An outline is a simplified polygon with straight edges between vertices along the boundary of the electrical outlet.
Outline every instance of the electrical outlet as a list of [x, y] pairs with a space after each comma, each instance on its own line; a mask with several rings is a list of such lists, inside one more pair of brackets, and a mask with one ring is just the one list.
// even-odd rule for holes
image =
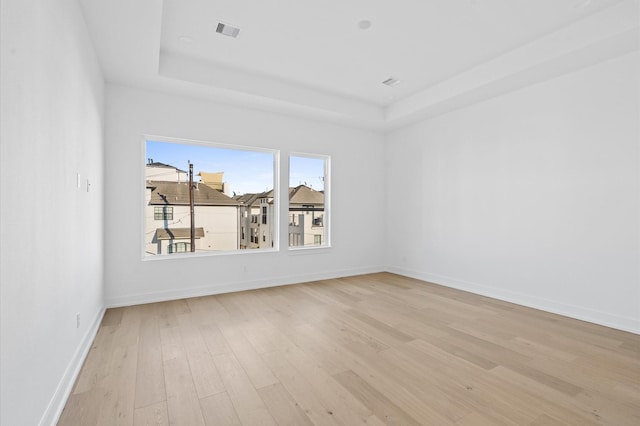
[[80, 312], [76, 313], [76, 328], [79, 328], [80, 326], [80, 313], [78, 313]]

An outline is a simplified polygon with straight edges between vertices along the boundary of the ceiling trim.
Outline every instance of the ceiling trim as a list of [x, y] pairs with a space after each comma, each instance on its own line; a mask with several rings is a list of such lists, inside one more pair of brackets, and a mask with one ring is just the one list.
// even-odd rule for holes
[[640, 45], [637, 3], [625, 2], [546, 36], [458, 75], [439, 84], [394, 103], [385, 110], [385, 127], [389, 129], [401, 127], [410, 123], [437, 115], [553, 78], [610, 59], [638, 50]]
[[247, 102], [251, 98], [255, 98], [256, 103], [262, 105], [270, 101], [281, 109], [286, 106], [304, 108], [308, 110], [315, 110], [325, 118], [332, 117], [337, 120], [354, 120], [362, 124], [367, 123], [371, 124], [384, 121], [384, 111], [382, 107], [366, 102], [336, 95], [295, 84], [273, 77], [232, 68], [221, 64], [205, 62], [194, 58], [161, 52], [160, 54], [158, 74], [163, 77], [194, 83], [208, 87], [210, 91], [224, 91], [229, 94], [235, 92], [244, 97]]

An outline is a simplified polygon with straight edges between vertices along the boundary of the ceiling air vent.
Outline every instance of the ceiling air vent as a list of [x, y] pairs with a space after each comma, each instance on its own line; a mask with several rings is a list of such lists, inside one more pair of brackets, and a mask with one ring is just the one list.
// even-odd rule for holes
[[226, 24], [220, 23], [218, 23], [216, 30], [216, 32], [221, 34], [235, 38], [238, 36], [240, 29]]
[[382, 82], [384, 84], [388, 86], [393, 87], [399, 84], [401, 82], [398, 79], [390, 77]]

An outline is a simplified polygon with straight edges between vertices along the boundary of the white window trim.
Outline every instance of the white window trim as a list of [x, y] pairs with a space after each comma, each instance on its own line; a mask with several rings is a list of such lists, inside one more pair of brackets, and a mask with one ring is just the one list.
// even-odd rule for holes
[[291, 255], [296, 252], [302, 253], [311, 251], [315, 252], [322, 251], [326, 251], [332, 247], [331, 230], [331, 156], [326, 154], [320, 154], [297, 152], [289, 152], [287, 158], [287, 165], [286, 176], [287, 187], [286, 208], [287, 214], [286, 218], [288, 231], [289, 200], [288, 193], [288, 189], [290, 177], [290, 157], [303, 157], [307, 158], [320, 159], [324, 160], [324, 233], [324, 243], [319, 246], [289, 246], [289, 239], [285, 239], [288, 251]]

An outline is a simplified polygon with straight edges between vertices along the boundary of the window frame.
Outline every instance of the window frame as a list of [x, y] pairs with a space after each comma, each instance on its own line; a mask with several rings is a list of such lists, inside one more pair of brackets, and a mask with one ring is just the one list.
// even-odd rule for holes
[[[323, 226], [314, 226], [312, 221], [312, 227], [323, 229], [321, 245], [297, 246], [290, 246], [291, 237], [288, 232], [289, 219], [290, 215], [290, 202], [288, 194], [286, 198], [286, 212], [287, 238], [285, 239], [288, 252], [291, 254], [301, 253], [312, 251], [324, 251], [332, 248], [331, 227], [331, 155], [303, 152], [298, 152], [290, 151], [287, 157], [287, 168], [286, 172], [287, 184], [287, 192], [290, 185], [291, 173], [291, 157], [298, 157], [324, 160], [324, 197]], [[311, 214], [315, 214], [314, 210]]]
[[[170, 137], [151, 134], [144, 134], [141, 139], [140, 148], [140, 167], [141, 179], [140, 190], [141, 194], [140, 201], [141, 206], [140, 211], [141, 223], [140, 234], [140, 253], [142, 261], [162, 261], [172, 259], [180, 259], [198, 257], [241, 255], [278, 252], [280, 248], [280, 221], [281, 211], [279, 202], [281, 195], [280, 185], [281, 151], [277, 149], [246, 145], [237, 145], [223, 142]], [[206, 147], [249, 152], [258, 152], [271, 154], [273, 158], [272, 174], [273, 178], [273, 196], [276, 201], [273, 205], [273, 219], [271, 225], [273, 229], [273, 238], [271, 246], [258, 249], [238, 249], [215, 252], [193, 252], [151, 255], [147, 254], [146, 249], [147, 239], [145, 234], [147, 223], [146, 209], [148, 205], [146, 197], [147, 191], [145, 169], [148, 157], [146, 148], [147, 142], [155, 142], [202, 146]], [[241, 232], [238, 228], [238, 239]]]

